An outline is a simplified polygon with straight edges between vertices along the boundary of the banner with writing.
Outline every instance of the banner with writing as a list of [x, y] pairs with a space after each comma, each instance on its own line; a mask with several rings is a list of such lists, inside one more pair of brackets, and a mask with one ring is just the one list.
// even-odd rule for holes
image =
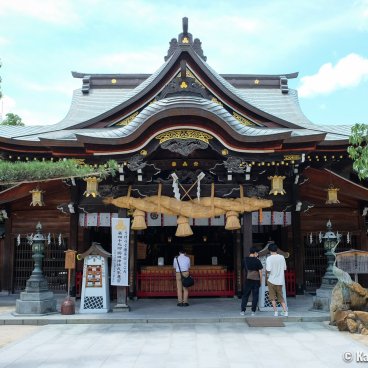
[[130, 218], [111, 218], [112, 240], [112, 253], [111, 276], [111, 285], [122, 286], [129, 286], [129, 242], [130, 222]]

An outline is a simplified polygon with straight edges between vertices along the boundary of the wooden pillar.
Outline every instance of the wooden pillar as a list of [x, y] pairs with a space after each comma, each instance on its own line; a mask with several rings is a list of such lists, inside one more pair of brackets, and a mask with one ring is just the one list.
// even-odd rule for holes
[[[68, 249], [74, 250], [78, 252], [78, 232], [79, 226], [78, 228], [79, 223], [78, 202], [78, 186], [71, 186], [71, 194], [70, 199], [74, 206], [75, 213], [70, 213], [69, 224], [69, 240]], [[76, 292], [75, 277], [76, 269], [71, 270], [71, 277], [70, 284], [71, 296], [75, 296]]]
[[236, 295], [240, 298], [242, 291], [242, 237], [241, 230], [238, 230], [234, 232], [233, 236], [234, 242], [233, 240], [234, 248], [234, 272], [236, 280], [235, 291]]
[[132, 230], [130, 230], [130, 238], [129, 255], [130, 253], [129, 262], [129, 267], [130, 271], [129, 278], [129, 296], [136, 296], [136, 278], [137, 268], [136, 264], [137, 252], [137, 245], [136, 232]]
[[2, 270], [1, 275], [2, 281], [1, 283], [2, 287], [2, 291], [9, 293], [13, 293], [13, 289], [14, 287], [13, 283], [14, 267], [14, 239], [12, 235], [12, 220], [10, 215], [5, 224], [5, 237], [3, 240], [3, 263], [4, 264], [0, 265]]
[[237, 290], [239, 296], [242, 291], [242, 286], [245, 275], [243, 274], [242, 265], [242, 261], [245, 256], [249, 254], [249, 251], [253, 243], [252, 228], [252, 212], [248, 212], [243, 214], [242, 233], [242, 245], [239, 249], [239, 255], [237, 255], [238, 261], [238, 267], [236, 276], [237, 284]]
[[299, 185], [294, 183], [292, 190], [292, 195], [293, 207], [291, 212], [292, 228], [292, 239], [293, 247], [295, 262], [296, 284], [296, 294], [300, 295], [304, 294], [305, 285], [304, 284], [304, 242], [302, 238], [301, 225], [301, 220], [300, 211], [296, 211], [296, 205], [299, 200]]

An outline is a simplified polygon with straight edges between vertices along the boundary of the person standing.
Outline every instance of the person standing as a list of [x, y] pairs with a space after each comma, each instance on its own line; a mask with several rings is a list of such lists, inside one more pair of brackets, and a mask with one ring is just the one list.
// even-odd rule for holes
[[189, 306], [188, 299], [188, 288], [183, 287], [182, 282], [181, 276], [183, 275], [185, 277], [189, 276], [190, 264], [190, 257], [186, 256], [185, 252], [182, 248], [179, 252], [179, 256], [176, 256], [173, 261], [173, 266], [176, 272], [176, 276], [177, 294], [178, 300], [177, 307], [185, 307]]
[[281, 305], [283, 310], [281, 314], [286, 317], [288, 316], [288, 312], [285, 301], [283, 297], [282, 291], [282, 287], [285, 283], [285, 275], [284, 273], [287, 268], [285, 258], [281, 255], [277, 253], [277, 246], [275, 243], [269, 243], [268, 248], [271, 254], [267, 257], [266, 262], [266, 271], [268, 276], [267, 280], [267, 284], [269, 292], [269, 297], [271, 300], [274, 311], [274, 316], [278, 317], [278, 313], [276, 303], [276, 298]]
[[259, 290], [262, 279], [262, 271], [263, 267], [258, 257], [258, 251], [256, 247], [251, 247], [249, 256], [243, 260], [243, 267], [245, 271], [246, 275], [246, 280], [243, 287], [243, 290], [241, 306], [241, 310], [240, 314], [245, 315], [246, 308], [250, 294], [252, 293], [252, 304], [251, 308], [252, 312], [252, 316], [254, 316], [257, 308], [259, 294]]

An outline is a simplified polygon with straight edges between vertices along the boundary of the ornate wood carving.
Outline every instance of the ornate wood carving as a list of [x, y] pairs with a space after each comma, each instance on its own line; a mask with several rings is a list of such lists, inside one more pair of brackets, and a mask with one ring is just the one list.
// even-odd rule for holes
[[186, 140], [178, 139], [172, 139], [161, 144], [161, 148], [166, 149], [172, 152], [178, 153], [185, 157], [190, 155], [193, 152], [198, 149], [206, 149], [208, 146], [208, 144], [202, 141], [195, 139], [184, 139]]
[[206, 133], [199, 131], [191, 129], [174, 129], [176, 130], [171, 130], [167, 132], [159, 134], [155, 138], [160, 141], [158, 142], [161, 144], [169, 140], [176, 139], [186, 140], [187, 139], [193, 139], [197, 140], [202, 141], [208, 144], [209, 142], [213, 137], [210, 135]]

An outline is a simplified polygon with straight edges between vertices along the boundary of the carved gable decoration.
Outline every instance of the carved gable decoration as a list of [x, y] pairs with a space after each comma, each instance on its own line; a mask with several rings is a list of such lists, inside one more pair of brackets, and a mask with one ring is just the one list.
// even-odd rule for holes
[[187, 77], [185, 78], [176, 78], [171, 81], [162, 91], [157, 97], [158, 100], [168, 97], [176, 96], [181, 95], [179, 96], [187, 95], [201, 97], [207, 99], [211, 99], [206, 89], [194, 78]]
[[178, 130], [173, 130], [160, 134], [156, 137], [160, 142], [161, 148], [170, 150], [171, 152], [175, 152], [180, 154], [184, 156], [187, 156], [193, 152], [198, 149], [207, 149], [209, 142], [212, 138], [212, 136], [206, 133], [190, 129], [176, 129]]
[[183, 32], [179, 34], [178, 39], [173, 38], [170, 42], [168, 52], [164, 59], [166, 61], [172, 56], [180, 44], [182, 45], [186, 45], [191, 46], [196, 53], [201, 58], [206, 62], [207, 58], [203, 53], [202, 45], [201, 41], [197, 38], [193, 41], [193, 37], [191, 33], [188, 32], [188, 18], [184, 16], [183, 21]]
[[206, 149], [208, 146], [208, 144], [202, 141], [201, 141], [194, 139], [188, 139], [184, 140], [178, 139], [175, 139], [168, 141], [161, 144], [161, 148], [166, 149], [172, 152], [178, 153], [183, 156], [188, 156], [193, 152], [198, 149]]

